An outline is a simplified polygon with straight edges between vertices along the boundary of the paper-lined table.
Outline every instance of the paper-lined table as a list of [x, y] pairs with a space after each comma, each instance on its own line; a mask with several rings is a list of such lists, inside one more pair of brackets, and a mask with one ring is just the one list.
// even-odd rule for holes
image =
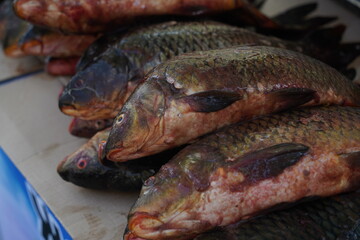
[[[80, 188], [64, 181], [56, 174], [56, 167], [59, 161], [82, 145], [86, 140], [73, 137], [67, 131], [71, 118], [62, 114], [58, 109], [57, 98], [62, 85], [58, 78], [51, 77], [44, 73], [35, 73], [33, 74], [0, 86], [0, 130], [1, 134], [0, 145], [15, 163], [20, 170], [43, 198], [74, 239], [100, 239], [105, 240], [120, 239], [126, 224], [127, 213], [136, 198], [137, 193], [124, 193], [96, 191]], [[335, 2], [327, 0], [322, 0], [316, 13], [322, 15], [334, 15], [339, 16], [340, 22], [346, 23], [348, 27], [345, 36], [345, 41], [360, 41], [360, 20], [353, 14], [347, 11]], [[17, 76], [25, 72], [38, 70], [38, 63], [33, 58], [19, 59], [7, 59], [0, 53], [0, 80]], [[313, 1], [306, 1], [268, 0], [264, 7], [265, 12], [271, 15], [301, 3]], [[353, 66], [360, 66], [360, 62], [358, 60]]]

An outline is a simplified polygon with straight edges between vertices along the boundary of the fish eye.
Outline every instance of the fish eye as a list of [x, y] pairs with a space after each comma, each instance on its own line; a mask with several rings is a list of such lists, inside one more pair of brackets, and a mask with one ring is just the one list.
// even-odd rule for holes
[[124, 119], [125, 115], [124, 113], [120, 115], [119, 116], [116, 121], [119, 125]]
[[78, 160], [77, 167], [80, 169], [84, 169], [85, 168], [87, 164], [86, 160], [82, 159], [79, 161]]

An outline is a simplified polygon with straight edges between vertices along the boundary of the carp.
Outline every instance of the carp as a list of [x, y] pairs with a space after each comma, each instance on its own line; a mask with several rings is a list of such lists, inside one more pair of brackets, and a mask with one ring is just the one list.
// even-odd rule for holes
[[176, 154], [179, 150], [172, 150], [153, 156], [142, 159], [134, 160], [134, 162], [128, 163], [117, 163], [104, 166], [99, 160], [98, 151], [103, 141], [105, 141], [108, 136], [110, 129], [106, 129], [99, 132], [95, 135], [85, 144], [76, 151], [68, 156], [58, 165], [57, 170], [58, 174], [65, 180], [82, 187], [94, 189], [124, 191], [135, 191], [140, 189], [145, 180], [156, 173], [162, 164], [166, 163], [170, 158]]
[[185, 54], [170, 60], [153, 69], [146, 77], [145, 81], [134, 92], [124, 105], [115, 120], [104, 151], [105, 156], [112, 161], [125, 161], [155, 153], [190, 142], [205, 134], [227, 125], [258, 116], [288, 109], [292, 107], [329, 104], [356, 106], [360, 105], [360, 87], [347, 79], [334, 69], [317, 60], [311, 58], [299, 53], [279, 48], [259, 46], [247, 46]]
[[326, 45], [323, 43], [316, 45], [309, 43], [299, 43], [291, 42], [272, 37], [264, 36], [248, 30], [212, 21], [192, 22], [179, 22], [174, 21], [138, 28], [129, 32], [120, 31], [114, 34], [107, 34], [92, 45], [79, 62], [77, 73], [69, 82], [59, 100], [59, 107], [63, 113], [76, 117], [89, 120], [114, 118], [133, 91], [143, 80], [145, 74], [159, 64], [180, 54], [203, 50], [219, 49], [228, 47], [244, 45], [258, 45], [284, 48], [308, 54], [325, 61], [330, 62], [342, 69], [352, 58], [347, 59], [346, 63], [339, 66], [340, 56], [332, 57], [328, 49], [337, 49], [338, 44], [345, 29], [342, 25], [329, 29], [320, 30], [322, 38], [318, 31], [310, 36], [316, 35], [318, 39], [326, 39], [326, 42], [330, 42], [328, 35], [333, 35], [337, 36], [335, 43], [325, 49], [318, 47]]
[[332, 106], [322, 107], [302, 108], [262, 117], [230, 126], [208, 136], [185, 148], [160, 169], [158, 173], [145, 182], [139, 198], [129, 213], [128, 222], [129, 231], [124, 239], [190, 239], [200, 233], [218, 226], [224, 226], [256, 216], [270, 208], [283, 204], [295, 202], [307, 197], [325, 197], [360, 188], [360, 108]]

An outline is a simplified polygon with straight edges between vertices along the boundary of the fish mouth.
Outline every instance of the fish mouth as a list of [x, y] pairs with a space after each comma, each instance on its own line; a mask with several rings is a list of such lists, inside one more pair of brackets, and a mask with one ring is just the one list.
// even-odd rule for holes
[[210, 223], [206, 221], [199, 220], [185, 219], [178, 221], [163, 222], [157, 217], [153, 215], [143, 212], [137, 212], [130, 216], [128, 224], [129, 228], [124, 237], [125, 240], [156, 239], [181, 239], [181, 236], [196, 236], [200, 232], [209, 229]]
[[132, 215], [129, 219], [129, 224], [128, 222], [129, 230], [130, 230], [127, 238], [130, 240], [131, 239], [135, 239], [138, 237], [148, 239], [153, 239], [157, 237], [158, 237], [159, 229], [165, 224], [157, 217], [152, 215], [144, 212], [137, 212]]
[[58, 104], [61, 111], [65, 112], [70, 110], [76, 110], [76, 108], [73, 103], [73, 98], [70, 94], [66, 93], [63, 91], [59, 98]]
[[112, 161], [125, 161], [127, 160], [123, 160], [119, 155], [121, 153], [122, 153], [125, 148], [121, 147], [117, 147], [116, 149], [111, 150], [106, 153], [108, 151], [104, 151], [105, 153], [106, 154], [102, 154], [103, 157], [101, 159], [107, 158], [108, 159]]

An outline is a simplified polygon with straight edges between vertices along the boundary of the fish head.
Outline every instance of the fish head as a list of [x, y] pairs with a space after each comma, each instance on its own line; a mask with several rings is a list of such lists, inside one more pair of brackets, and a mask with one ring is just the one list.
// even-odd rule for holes
[[[207, 148], [203, 148], [190, 154], [189, 149], [185, 149], [176, 155], [170, 162], [163, 166], [156, 175], [149, 178], [144, 184], [139, 197], [137, 201], [130, 211], [128, 218], [128, 231], [125, 235], [126, 239], [180, 239], [185, 235], [187, 239], [212, 228], [213, 224], [208, 220], [201, 216], [201, 202], [205, 201], [202, 197], [204, 192], [209, 186], [209, 172], [213, 169], [210, 161], [210, 166], [205, 156], [209, 157], [213, 152], [206, 152]], [[205, 160], [203, 164], [197, 164], [197, 160], [201, 161]], [[183, 159], [180, 164], [179, 159]]]
[[59, 107], [65, 114], [89, 120], [96, 119], [101, 119], [114, 117], [125, 101], [128, 96], [128, 86], [131, 75], [130, 71], [131, 65], [127, 56], [120, 51], [111, 49], [114, 51], [106, 51], [85, 67], [76, 73], [66, 87], [59, 99]]
[[58, 174], [65, 180], [73, 183], [79, 186], [92, 188], [97, 189], [103, 189], [107, 184], [107, 178], [111, 178], [111, 169], [101, 164], [98, 157], [98, 146], [100, 143], [100, 136], [106, 134], [106, 130], [105, 133], [101, 132], [94, 136], [88, 143], [84, 145], [75, 152], [67, 157], [58, 164], [57, 170]]
[[129, 100], [125, 104], [115, 119], [108, 139], [104, 151], [105, 155], [101, 156], [116, 161], [124, 161], [136, 158], [141, 157], [141, 150], [145, 149], [149, 145], [156, 143], [161, 136], [163, 118], [165, 110], [165, 94], [159, 85], [154, 81], [147, 81], [136, 89]]

